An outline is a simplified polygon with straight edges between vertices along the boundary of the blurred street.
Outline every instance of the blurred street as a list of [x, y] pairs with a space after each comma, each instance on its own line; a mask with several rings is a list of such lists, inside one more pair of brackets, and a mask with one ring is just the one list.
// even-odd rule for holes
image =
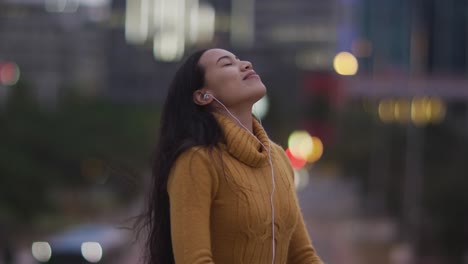
[[[310, 236], [319, 255], [328, 264], [468, 264], [468, 193], [468, 161], [468, 0], [138, 0], [0, 0], [0, 264], [75, 263], [141, 264], [142, 236], [132, 245], [134, 231], [129, 228], [142, 209], [151, 177], [152, 157], [159, 133], [161, 112], [171, 79], [182, 60], [196, 50], [215, 47], [227, 49], [243, 60], [249, 60], [267, 88], [267, 95], [254, 105], [253, 114], [260, 119], [270, 138], [284, 148], [295, 172], [296, 189]], [[127, 227], [125, 236], [120, 227]]]

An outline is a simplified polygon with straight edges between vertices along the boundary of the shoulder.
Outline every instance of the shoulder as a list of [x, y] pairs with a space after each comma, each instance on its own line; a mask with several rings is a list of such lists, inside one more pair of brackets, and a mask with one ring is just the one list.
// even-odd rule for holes
[[276, 149], [280, 150], [284, 152], [284, 148], [282, 146], [275, 142], [271, 140], [270, 141], [270, 142], [273, 148]]
[[219, 162], [218, 163], [219, 150], [216, 148], [211, 148], [204, 146], [196, 146], [188, 149], [181, 153], [174, 163], [172, 167], [171, 174], [178, 173], [182, 173], [187, 174], [195, 173], [204, 172], [203, 175], [211, 174], [210, 175], [216, 174], [216, 168]]
[[208, 147], [202, 146], [196, 146], [188, 148], [184, 151], [177, 157], [176, 162], [185, 162], [189, 160], [196, 159], [200, 160], [201, 159], [206, 159], [208, 155], [209, 151]]
[[188, 149], [181, 153], [177, 158], [175, 162], [173, 167], [183, 167], [188, 166], [197, 168], [198, 167], [212, 167], [214, 168], [217, 163], [215, 158], [219, 156], [219, 150], [216, 148], [212, 148], [204, 146], [196, 146]]
[[188, 149], [179, 155], [172, 167], [169, 175], [168, 184], [169, 189], [175, 186], [188, 185], [194, 187], [202, 185], [212, 186], [214, 192], [217, 188], [218, 182], [217, 164], [213, 157], [216, 156], [217, 149], [214, 149], [202, 146], [196, 146]]
[[284, 160], [288, 160], [286, 153], [283, 147], [276, 143], [270, 140], [270, 143], [274, 152], [282, 159]]

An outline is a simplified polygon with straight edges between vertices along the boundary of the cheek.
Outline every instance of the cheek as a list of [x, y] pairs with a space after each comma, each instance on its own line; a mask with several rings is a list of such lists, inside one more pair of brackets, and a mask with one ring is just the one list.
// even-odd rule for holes
[[206, 84], [216, 89], [219, 86], [231, 81], [234, 79], [234, 75], [227, 71], [215, 70], [207, 73], [205, 77]]
[[232, 71], [225, 71], [221, 73], [218, 76], [219, 83], [223, 85], [225, 84], [236, 83], [236, 85], [239, 81], [239, 77], [237, 73]]
[[222, 72], [224, 73], [213, 74], [210, 78], [206, 80], [209, 87], [214, 90], [217, 91], [225, 93], [226, 92], [234, 89], [240, 85], [241, 85], [241, 82], [238, 75], [227, 72]]

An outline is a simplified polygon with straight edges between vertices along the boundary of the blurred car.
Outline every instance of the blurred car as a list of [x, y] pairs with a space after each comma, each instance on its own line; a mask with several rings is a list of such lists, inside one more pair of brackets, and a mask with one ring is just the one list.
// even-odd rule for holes
[[131, 233], [125, 229], [120, 229], [110, 225], [92, 224], [94, 225], [81, 225], [70, 229], [52, 236], [44, 241], [33, 242], [31, 248], [34, 259], [39, 263], [62, 264], [72, 264], [95, 263], [112, 264], [119, 263], [131, 246]]

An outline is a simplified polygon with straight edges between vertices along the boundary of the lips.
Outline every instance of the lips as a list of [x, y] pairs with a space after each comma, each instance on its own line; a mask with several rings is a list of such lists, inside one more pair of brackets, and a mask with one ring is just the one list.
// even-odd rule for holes
[[244, 80], [245, 80], [250, 77], [253, 76], [258, 76], [255, 71], [251, 71], [245, 75], [243, 79]]

